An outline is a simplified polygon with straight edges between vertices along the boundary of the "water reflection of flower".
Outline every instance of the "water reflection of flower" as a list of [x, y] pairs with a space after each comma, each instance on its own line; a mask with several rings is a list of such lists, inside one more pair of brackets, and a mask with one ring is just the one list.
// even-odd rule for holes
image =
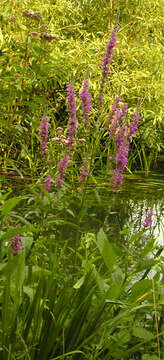
[[147, 210], [146, 216], [144, 220], [144, 222], [143, 226], [146, 227], [150, 227], [152, 224], [152, 216], [155, 215], [154, 211], [153, 210], [149, 210], [148, 212]]

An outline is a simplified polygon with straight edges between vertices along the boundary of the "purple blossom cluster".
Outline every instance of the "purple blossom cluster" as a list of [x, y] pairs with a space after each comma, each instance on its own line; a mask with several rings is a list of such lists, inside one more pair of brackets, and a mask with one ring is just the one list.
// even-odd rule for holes
[[153, 210], [152, 209], [150, 210], [146, 213], [146, 216], [144, 220], [143, 226], [146, 227], [150, 227], [152, 223], [152, 216], [155, 214]]
[[109, 160], [112, 160], [116, 167], [112, 171], [113, 175], [110, 181], [113, 185], [113, 191], [117, 191], [123, 183], [124, 178], [123, 173], [126, 167], [128, 161], [128, 157], [130, 142], [132, 137], [134, 137], [137, 130], [139, 121], [142, 117], [137, 113], [132, 114], [133, 120], [128, 126], [126, 125], [127, 121], [128, 109], [127, 105], [123, 104], [124, 105], [120, 105], [121, 99], [120, 97], [115, 97], [115, 104], [112, 105], [109, 117], [110, 124], [109, 129], [109, 139], [113, 139], [114, 147], [114, 155], [109, 157]]
[[81, 91], [80, 94], [81, 103], [82, 109], [82, 119], [86, 120], [85, 121], [84, 124], [88, 130], [90, 126], [89, 120], [88, 120], [91, 109], [91, 102], [92, 98], [89, 91], [89, 81], [87, 81], [83, 80], [82, 86], [83, 86]]
[[111, 64], [111, 60], [113, 56], [113, 50], [116, 45], [117, 39], [118, 39], [116, 35], [116, 31], [120, 30], [119, 29], [119, 27], [118, 27], [111, 30], [111, 35], [109, 41], [106, 45], [106, 50], [104, 54], [104, 56], [102, 60], [102, 64], [100, 66], [101, 69], [103, 74], [103, 77], [106, 79], [110, 71], [110, 67], [109, 65]]
[[49, 121], [44, 115], [41, 119], [41, 124], [39, 125], [40, 133], [39, 132], [40, 136], [40, 147], [43, 151], [43, 153], [46, 153], [48, 149], [48, 139], [49, 133], [48, 129], [49, 125]]
[[56, 179], [56, 185], [58, 186], [62, 186], [64, 180], [66, 175], [65, 171], [68, 166], [69, 166], [69, 162], [70, 156], [69, 154], [65, 154], [67, 155], [61, 159], [60, 160], [58, 163], [59, 175]]
[[75, 134], [77, 133], [78, 127], [78, 120], [76, 116], [77, 109], [77, 105], [76, 101], [75, 92], [74, 88], [72, 87], [70, 83], [68, 84], [67, 85], [67, 96], [66, 100], [68, 107], [67, 106], [67, 111], [69, 115], [68, 126], [68, 136], [69, 150], [72, 150], [76, 148], [76, 143]]
[[19, 235], [16, 236], [11, 238], [10, 243], [12, 251], [12, 254], [15, 256], [22, 251], [22, 237]]
[[49, 191], [51, 187], [51, 177], [52, 179], [51, 175], [47, 175], [47, 176], [44, 183], [43, 182], [43, 187], [44, 187], [46, 191]]
[[116, 32], [119, 30], [119, 26], [117, 26], [117, 27], [111, 30], [111, 33], [109, 41], [106, 45], [106, 50], [104, 54], [100, 67], [102, 71], [102, 77], [99, 94], [98, 96], [98, 100], [100, 108], [102, 107], [103, 99], [104, 87], [107, 80], [108, 75], [110, 71], [110, 66], [114, 51], [114, 47], [116, 46], [117, 40]]
[[129, 131], [128, 136], [130, 137], [134, 137], [137, 130], [138, 129], [138, 125], [141, 119], [141, 115], [139, 113], [135, 112], [135, 114], [134, 112], [132, 116], [133, 118], [133, 123], [132, 121], [129, 125]]
[[75, 91], [71, 84], [67, 84], [67, 95], [66, 99], [67, 107], [67, 111], [69, 115], [68, 124], [68, 137], [67, 139], [60, 133], [58, 137], [57, 138], [53, 138], [52, 141], [60, 141], [62, 144], [67, 146], [68, 148], [66, 155], [62, 158], [60, 160], [57, 165], [58, 166], [59, 174], [57, 178], [56, 179], [56, 185], [58, 186], [62, 186], [64, 180], [66, 175], [66, 171], [64, 171], [68, 168], [70, 161], [70, 153], [71, 151], [76, 149], [76, 138], [75, 136], [77, 132], [78, 128], [78, 120], [76, 116], [77, 109], [77, 105], [76, 100]]

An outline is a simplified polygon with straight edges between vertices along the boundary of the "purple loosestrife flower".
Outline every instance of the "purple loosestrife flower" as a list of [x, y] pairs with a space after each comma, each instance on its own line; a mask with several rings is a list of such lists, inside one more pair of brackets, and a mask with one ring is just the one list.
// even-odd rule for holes
[[121, 102], [122, 98], [116, 95], [115, 98], [115, 103], [111, 105], [110, 109], [109, 118], [110, 123], [116, 113], [117, 112], [119, 111], [119, 103]]
[[153, 210], [149, 210], [146, 214], [146, 218], [144, 220], [143, 226], [146, 227], [150, 227], [152, 223], [152, 216], [155, 214]]
[[67, 111], [69, 115], [68, 126], [68, 136], [69, 150], [72, 150], [76, 148], [76, 143], [75, 134], [77, 133], [78, 127], [78, 120], [76, 116], [77, 108], [76, 98], [75, 95], [75, 91], [71, 84], [67, 84], [67, 96], [66, 100], [68, 107], [67, 106]]
[[85, 119], [84, 125], [85, 125], [88, 130], [90, 126], [89, 120], [88, 120], [91, 109], [91, 100], [92, 98], [89, 92], [89, 81], [87, 81], [83, 80], [82, 84], [83, 86], [82, 91], [81, 89], [80, 95], [82, 110], [82, 119]]
[[141, 115], [136, 112], [132, 115], [134, 121], [129, 124], [129, 128], [128, 137], [134, 137], [136, 132], [138, 128], [138, 125], [141, 119]]
[[65, 169], [66, 171], [66, 169], [69, 165], [68, 160], [69, 162], [70, 156], [69, 154], [65, 154], [67, 155], [58, 162], [59, 175], [56, 179], [56, 185], [58, 186], [62, 186], [64, 180], [66, 175]]
[[131, 139], [135, 134], [137, 130], [139, 121], [140, 121], [141, 117], [138, 113], [133, 113], [133, 121], [129, 124], [129, 128], [126, 124], [127, 117], [128, 111], [127, 105], [123, 104], [122, 106], [120, 103], [122, 98], [116, 97], [115, 102], [111, 107], [109, 118], [110, 123], [109, 128], [109, 137], [113, 140], [114, 146], [115, 151], [113, 156], [110, 155], [109, 160], [113, 160], [116, 169], [112, 169], [113, 177], [109, 180], [113, 185], [113, 191], [117, 191], [118, 188], [122, 185], [123, 179], [123, 173], [126, 167], [128, 161], [128, 157], [130, 142]]
[[100, 67], [102, 71], [102, 77], [99, 94], [98, 96], [98, 100], [100, 108], [101, 109], [103, 101], [103, 99], [104, 87], [107, 80], [108, 75], [110, 71], [110, 66], [114, 51], [114, 46], [115, 48], [118, 37], [117, 39], [116, 33], [119, 29], [119, 27], [117, 27], [111, 30], [111, 35], [109, 41], [106, 45], [106, 50], [103, 58]]
[[[75, 136], [77, 132], [78, 128], [78, 120], [76, 116], [77, 108], [76, 98], [75, 95], [75, 91], [71, 84], [67, 84], [67, 95], [66, 99], [67, 107], [67, 111], [69, 115], [68, 126], [68, 139], [64, 138], [66, 137], [60, 133], [59, 138], [61, 141], [63, 145], [68, 145], [68, 150], [71, 151], [75, 149], [76, 149], [76, 140]], [[65, 171], [69, 165], [70, 154], [66, 154], [65, 157], [61, 158], [57, 165], [59, 170], [59, 174], [55, 182], [56, 182], [56, 186], [62, 186], [64, 180], [66, 175]]]
[[39, 125], [40, 133], [40, 147], [43, 151], [43, 153], [46, 153], [48, 149], [48, 139], [49, 133], [48, 129], [49, 125], [49, 120], [45, 117], [43, 116], [41, 119], [41, 124]]
[[22, 242], [21, 238], [22, 239], [20, 235], [18, 235], [16, 236], [11, 238], [10, 242], [11, 246], [12, 252], [14, 256], [21, 252], [22, 250], [21, 245], [22, 247]]
[[119, 27], [118, 27], [111, 30], [111, 35], [109, 41], [106, 45], [106, 50], [104, 54], [104, 56], [102, 60], [102, 64], [100, 66], [101, 69], [103, 74], [104, 79], [106, 79], [110, 71], [110, 69], [109, 65], [111, 64], [111, 60], [113, 56], [113, 50], [116, 45], [117, 39], [118, 39], [116, 35], [116, 31], [118, 31]]
[[49, 191], [51, 187], [51, 177], [52, 179], [51, 175], [47, 175], [45, 182], [44, 181], [43, 186], [47, 192], [48, 191]]

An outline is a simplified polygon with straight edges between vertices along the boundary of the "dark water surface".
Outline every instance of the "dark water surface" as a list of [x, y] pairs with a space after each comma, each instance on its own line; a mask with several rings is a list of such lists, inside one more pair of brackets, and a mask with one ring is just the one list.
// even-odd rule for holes
[[148, 210], [153, 209], [154, 213], [153, 220], [151, 228], [147, 230], [150, 234], [154, 233], [159, 244], [164, 245], [164, 173], [153, 173], [147, 178], [141, 173], [139, 173], [134, 175], [126, 176], [122, 189], [117, 193], [112, 193], [111, 189], [108, 183], [104, 183], [102, 178], [98, 179], [98, 185], [88, 191], [86, 216], [84, 218], [83, 225], [86, 231], [96, 233], [101, 226], [105, 226], [107, 232], [112, 241], [119, 243], [122, 239], [121, 232], [124, 226], [131, 227], [131, 232], [133, 233], [143, 229], [143, 222]]
[[[97, 183], [95, 182], [88, 188], [84, 204], [85, 211], [80, 226], [80, 232], [85, 233], [94, 234], [98, 232], [101, 227], [103, 227], [107, 234], [110, 241], [115, 243], [120, 246], [123, 240], [122, 231], [125, 226], [130, 227], [131, 231], [133, 234], [143, 229], [143, 222], [148, 210], [153, 209], [155, 213], [153, 220], [152, 227], [146, 231], [150, 236], [154, 234], [159, 244], [164, 246], [164, 169], [161, 169], [161, 172], [152, 172], [149, 177], [145, 177], [143, 173], [139, 172], [134, 174], [126, 175], [122, 188], [118, 193], [113, 193], [109, 181], [105, 181], [103, 177], [97, 177]], [[30, 187], [30, 179], [22, 179], [25, 181], [19, 181], [17, 176], [16, 180], [10, 179], [9, 184], [13, 190], [11, 196], [15, 195], [19, 195], [27, 188], [27, 192], [29, 191], [28, 186]], [[58, 233], [60, 239], [70, 239], [74, 240], [76, 236], [76, 230], [73, 230], [70, 225], [59, 226]], [[70, 209], [75, 215], [74, 219], [70, 214], [70, 221], [77, 223], [80, 210], [80, 203], [78, 204], [76, 198], [74, 203], [70, 203]]]

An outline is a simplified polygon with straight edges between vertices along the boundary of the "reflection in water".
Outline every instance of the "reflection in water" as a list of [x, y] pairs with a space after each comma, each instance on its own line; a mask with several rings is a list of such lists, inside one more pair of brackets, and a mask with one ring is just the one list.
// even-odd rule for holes
[[149, 210], [153, 210], [155, 214], [153, 217], [152, 226], [146, 229], [144, 236], [137, 244], [133, 244], [139, 251], [145, 244], [145, 242], [153, 236], [157, 239], [157, 243], [162, 247], [164, 244], [164, 230], [163, 232], [164, 214], [163, 196], [164, 190], [164, 176], [160, 174], [152, 174], [152, 176], [148, 178], [144, 178], [140, 175], [125, 181], [122, 189], [123, 190], [116, 194], [111, 192], [109, 185], [105, 186], [104, 185], [99, 187], [95, 190], [91, 190], [88, 194], [87, 203], [88, 208], [82, 225], [83, 231], [97, 232], [101, 226], [104, 226], [110, 242], [122, 247], [126, 247], [126, 235], [121, 232], [126, 226], [129, 230], [131, 236], [144, 229], [144, 221], [146, 214]]

